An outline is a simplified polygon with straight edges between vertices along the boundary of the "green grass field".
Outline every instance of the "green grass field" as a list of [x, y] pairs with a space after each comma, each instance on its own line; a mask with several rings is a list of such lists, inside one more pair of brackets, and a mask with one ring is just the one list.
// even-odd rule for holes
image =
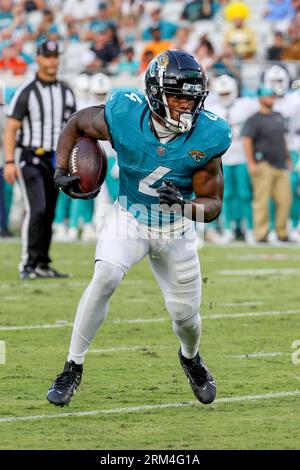
[[[197, 404], [177, 359], [178, 344], [161, 297], [146, 260], [132, 269], [112, 299], [106, 323], [95, 339], [86, 360], [83, 382], [68, 408], [53, 408], [45, 399], [47, 389], [65, 362], [72, 326], [56, 323], [73, 321], [78, 300], [92, 273], [94, 246], [78, 244], [53, 244], [54, 267], [72, 273], [72, 279], [19, 281], [17, 275], [20, 246], [16, 243], [0, 243], [0, 339], [6, 343], [6, 364], [0, 365], [0, 449], [286, 449], [299, 449], [300, 366], [292, 363], [293, 341], [300, 339], [300, 248], [224, 247], [206, 246], [200, 253], [203, 282], [203, 300], [202, 304], [203, 328], [201, 351], [217, 382], [218, 390], [217, 401], [209, 406]], [[35, 326], [55, 325], [55, 327], [9, 330], [8, 326]], [[136, 319], [154, 320], [150, 322], [129, 322]], [[54, 416], [61, 413], [75, 416]], [[294, 394], [277, 393], [299, 391]]]

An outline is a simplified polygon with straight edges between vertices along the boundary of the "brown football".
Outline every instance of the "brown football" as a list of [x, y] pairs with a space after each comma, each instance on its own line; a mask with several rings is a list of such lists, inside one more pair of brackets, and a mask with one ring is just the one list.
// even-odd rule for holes
[[105, 179], [107, 171], [107, 156], [105, 151], [101, 144], [95, 139], [86, 136], [79, 139], [74, 146], [71, 153], [69, 161], [69, 171], [71, 176], [79, 176], [80, 180], [78, 188], [74, 187], [74, 190], [83, 193], [93, 192], [100, 188]]

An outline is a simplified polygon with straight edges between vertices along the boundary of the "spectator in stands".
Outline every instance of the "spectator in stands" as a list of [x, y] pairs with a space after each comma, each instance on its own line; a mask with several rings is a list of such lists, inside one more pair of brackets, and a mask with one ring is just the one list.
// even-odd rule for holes
[[226, 45], [223, 50], [222, 54], [217, 56], [214, 64], [213, 65], [213, 69], [215, 76], [227, 75], [235, 79], [238, 83], [240, 88], [241, 76], [241, 70], [240, 61], [235, 57], [233, 48], [229, 45]]
[[139, 61], [135, 59], [135, 53], [133, 47], [129, 46], [123, 52], [120, 62], [119, 62], [117, 71], [119, 74], [136, 75], [137, 75], [139, 68]]
[[281, 61], [282, 59], [282, 55], [285, 45], [284, 37], [283, 36], [282, 32], [278, 31], [277, 30], [274, 34], [274, 41], [271, 47], [267, 48], [266, 59], [270, 61]]
[[142, 39], [146, 41], [150, 41], [153, 37], [152, 33], [154, 28], [159, 28], [160, 36], [161, 40], [169, 40], [173, 38], [175, 34], [177, 29], [177, 25], [164, 20], [161, 17], [161, 12], [160, 8], [156, 8], [151, 11], [151, 22], [149, 27], [145, 29], [142, 33]]
[[287, 225], [291, 203], [291, 190], [288, 169], [292, 167], [292, 163], [285, 139], [285, 135], [284, 120], [281, 114], [272, 110], [276, 99], [275, 93], [271, 88], [261, 87], [258, 92], [260, 107], [259, 111], [249, 118], [246, 122], [242, 131], [245, 151], [247, 157], [249, 170], [252, 180], [254, 195], [253, 213], [254, 217], [254, 229], [255, 237], [257, 242], [266, 242], [269, 229], [269, 201], [271, 197], [274, 201], [276, 206], [276, 230], [277, 236], [280, 241], [288, 241], [288, 236]]
[[65, 39], [72, 42], [77, 42], [81, 40], [80, 36], [78, 23], [76, 21], [72, 21], [72, 22], [67, 23], [66, 28]]
[[225, 44], [232, 46], [236, 57], [240, 59], [249, 59], [254, 57], [256, 52], [256, 39], [254, 31], [249, 28], [245, 26], [243, 18], [236, 18], [233, 23], [233, 26], [229, 29], [225, 35]]
[[264, 14], [265, 19], [273, 22], [280, 21], [286, 19], [292, 18], [294, 11], [291, 0], [268, 0]]
[[182, 14], [182, 18], [191, 22], [197, 21], [203, 19], [209, 19], [213, 17], [215, 10], [214, 8], [215, 0], [186, 0], [184, 8]]
[[6, 47], [2, 49], [0, 61], [0, 70], [9, 70], [15, 75], [24, 75], [27, 69], [28, 65], [25, 59], [20, 55], [19, 50], [18, 44], [13, 40], [8, 43]]
[[86, 39], [89, 40], [93, 40], [94, 38], [94, 31], [96, 31], [100, 28], [107, 28], [111, 27], [115, 29], [116, 29], [116, 25], [114, 21], [112, 21], [111, 16], [110, 10], [111, 10], [106, 3], [103, 2], [99, 3], [99, 4], [96, 16], [90, 21], [87, 27]]
[[230, 28], [225, 34], [225, 44], [232, 46], [236, 57], [240, 59], [246, 59], [253, 58], [256, 52], [256, 39], [254, 31], [245, 25], [245, 20], [249, 17], [250, 11], [248, 6], [241, 2], [232, 2], [225, 9], [225, 14], [227, 19], [232, 22], [232, 26]]
[[172, 49], [179, 49], [184, 50], [192, 54], [195, 49], [196, 49], [197, 45], [196, 41], [190, 39], [190, 28], [187, 26], [179, 26], [173, 39], [171, 46]]
[[114, 57], [118, 57], [121, 49], [119, 39], [116, 28], [114, 25], [107, 25], [107, 29], [106, 29], [108, 37], [108, 47], [109, 45], [111, 51], [114, 56]]
[[97, 33], [95, 33], [95, 39], [93, 44], [89, 51], [84, 55], [83, 60], [86, 67], [86, 73], [93, 73], [100, 72], [107, 73], [109, 64], [116, 60], [118, 55], [116, 48], [114, 44], [110, 42], [110, 37], [107, 28], [99, 26], [99, 29]]
[[20, 2], [19, 4], [15, 4], [12, 10], [13, 16], [13, 20], [9, 29], [11, 30], [11, 36], [14, 38], [21, 38], [24, 42], [32, 39], [32, 30], [31, 26], [27, 22], [24, 7]]
[[200, 39], [200, 42], [198, 47], [196, 48], [195, 53], [195, 57], [202, 66], [206, 72], [207, 71], [208, 71], [213, 65], [215, 61], [215, 53], [214, 48], [212, 44], [208, 38], [207, 35], [203, 35]]
[[285, 60], [300, 60], [300, 28], [294, 23], [292, 23], [289, 28], [288, 30], [289, 36], [289, 42], [285, 47], [282, 54], [282, 59]]
[[299, 11], [300, 13], [300, 0], [292, 0], [292, 6], [294, 10], [294, 17], [296, 16]]
[[146, 70], [149, 64], [154, 57], [153, 51], [145, 49], [143, 52], [141, 59], [141, 61], [139, 71], [140, 73], [144, 73]]
[[31, 66], [31, 65], [35, 64], [35, 62], [34, 58], [23, 50], [24, 43], [22, 38], [14, 38], [13, 40], [15, 48], [16, 54], [16, 55], [22, 57], [20, 58], [24, 59], [27, 64], [27, 65]]
[[25, 0], [24, 3], [24, 7], [26, 12], [29, 13], [36, 10], [41, 10], [47, 7], [45, 0]]
[[133, 14], [132, 16], [128, 16], [121, 18], [120, 22], [120, 26], [119, 33], [121, 41], [124, 46], [134, 46], [135, 43], [140, 40], [140, 36], [137, 19]]
[[65, 0], [63, 4], [63, 9], [64, 21], [67, 23], [71, 22], [74, 20], [81, 22], [83, 22], [90, 19], [90, 20], [96, 17], [98, 12], [98, 0]]
[[147, 51], [151, 51], [153, 53], [153, 57], [168, 49], [170, 49], [171, 44], [171, 40], [162, 39], [160, 33], [160, 29], [159, 25], [156, 25], [151, 28], [152, 41], [147, 42], [144, 49], [143, 54]]
[[55, 22], [55, 18], [53, 12], [48, 7], [42, 11], [43, 15], [42, 20], [36, 31], [32, 34], [32, 38], [38, 43], [44, 42], [48, 39], [49, 40], [55, 41], [59, 39], [59, 33], [57, 24]]
[[[13, 7], [13, 1], [11, 0], [2, 0], [0, 6], [0, 38], [3, 39], [9, 38], [11, 37], [11, 33], [10, 29], [13, 21], [13, 15], [12, 11]], [[8, 33], [9, 30], [9, 35]]]

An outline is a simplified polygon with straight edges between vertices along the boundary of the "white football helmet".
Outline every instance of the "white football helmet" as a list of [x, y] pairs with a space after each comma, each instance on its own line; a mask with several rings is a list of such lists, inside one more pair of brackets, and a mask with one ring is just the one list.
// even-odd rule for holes
[[221, 104], [225, 107], [230, 107], [238, 96], [238, 87], [237, 83], [233, 78], [229, 76], [224, 74], [214, 80], [213, 85], [213, 90], [216, 94]]
[[98, 74], [93, 75], [90, 80], [90, 90], [89, 90], [91, 95], [96, 96], [101, 100], [104, 101], [109, 93], [110, 93], [112, 87], [111, 83], [111, 79], [106, 75], [102, 73], [98, 73]]
[[85, 75], [84, 73], [77, 76], [74, 81], [74, 86], [75, 94], [81, 97], [84, 97], [88, 95], [90, 84], [90, 78], [86, 73]]
[[282, 67], [278, 65], [274, 65], [268, 69], [265, 73], [264, 78], [264, 84], [267, 88], [271, 88], [275, 93], [279, 97], [283, 97], [289, 88], [289, 84], [290, 80], [288, 72]]

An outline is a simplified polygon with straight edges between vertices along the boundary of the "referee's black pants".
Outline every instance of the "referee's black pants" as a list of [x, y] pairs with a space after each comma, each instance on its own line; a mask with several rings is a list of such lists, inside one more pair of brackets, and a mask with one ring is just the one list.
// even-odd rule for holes
[[50, 152], [38, 157], [29, 149], [23, 148], [17, 161], [20, 172], [19, 180], [24, 201], [26, 211], [22, 226], [22, 261], [20, 265], [20, 272], [27, 268], [34, 268], [38, 265], [48, 265], [51, 261], [49, 255], [49, 251], [52, 234], [52, 224], [54, 219], [58, 190], [55, 188], [53, 180], [54, 172], [54, 153]]

